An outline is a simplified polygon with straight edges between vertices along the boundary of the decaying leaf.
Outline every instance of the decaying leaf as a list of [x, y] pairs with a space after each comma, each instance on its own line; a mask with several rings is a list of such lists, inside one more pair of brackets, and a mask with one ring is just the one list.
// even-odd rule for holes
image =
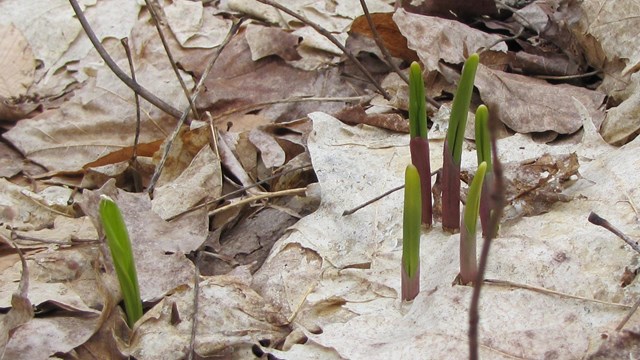
[[568, 134], [577, 131], [582, 125], [582, 120], [580, 114], [574, 107], [572, 98], [578, 99], [588, 110], [597, 129], [604, 118], [604, 114], [600, 108], [605, 96], [603, 93], [565, 84], [555, 85], [550, 84], [545, 81], [529, 77], [492, 70], [485, 66], [479, 65], [475, 84], [480, 91], [480, 96], [490, 110], [491, 116], [499, 119], [506, 125], [517, 132], [521, 133], [553, 131], [563, 134]]
[[491, 35], [475, 29], [457, 21], [408, 13], [402, 9], [393, 14], [393, 19], [402, 33], [407, 39], [409, 47], [415, 50], [427, 71], [437, 70], [439, 61], [443, 61], [452, 64], [461, 64], [471, 54], [484, 47], [491, 46], [491, 51], [507, 51], [506, 45], [501, 42], [496, 44], [501, 38], [497, 35]]
[[11, 25], [0, 25], [0, 57], [0, 98], [8, 98], [26, 94], [34, 79], [35, 65], [35, 61], [33, 53], [26, 40], [15, 26]]

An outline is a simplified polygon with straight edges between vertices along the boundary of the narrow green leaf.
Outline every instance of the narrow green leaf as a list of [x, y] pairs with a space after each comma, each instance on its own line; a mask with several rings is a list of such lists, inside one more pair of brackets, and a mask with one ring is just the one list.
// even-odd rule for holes
[[140, 298], [139, 286], [137, 276], [131, 244], [126, 226], [123, 219], [120, 211], [115, 202], [103, 194], [99, 206], [100, 219], [104, 229], [108, 244], [112, 257], [124, 300], [128, 323], [130, 327], [143, 315], [142, 304]]
[[460, 165], [461, 160], [462, 146], [467, 119], [468, 111], [472, 95], [475, 76], [479, 61], [479, 55], [474, 53], [466, 61], [464, 65], [458, 87], [453, 102], [450, 117], [449, 127], [447, 133], [447, 141], [452, 152], [452, 159], [456, 165]]
[[403, 218], [403, 249], [402, 264], [406, 273], [410, 279], [416, 276], [419, 263], [420, 239], [421, 213], [422, 209], [420, 179], [417, 168], [411, 164], [406, 167], [405, 176], [404, 211]]
[[410, 91], [409, 96], [409, 110], [410, 132], [410, 137], [413, 138], [417, 137], [426, 138], [428, 129], [427, 126], [426, 109], [425, 88], [420, 65], [415, 61], [410, 65], [409, 78], [409, 87]]
[[475, 237], [478, 214], [479, 213], [480, 199], [482, 191], [482, 187], [487, 167], [487, 162], [482, 162], [478, 167], [475, 175], [470, 186], [464, 212], [464, 224], [469, 235], [470, 236]]
[[475, 133], [477, 156], [477, 163], [486, 162], [488, 169], [492, 169], [491, 148], [491, 144], [488, 123], [489, 115], [487, 107], [485, 105], [481, 105], [476, 109], [475, 120]]

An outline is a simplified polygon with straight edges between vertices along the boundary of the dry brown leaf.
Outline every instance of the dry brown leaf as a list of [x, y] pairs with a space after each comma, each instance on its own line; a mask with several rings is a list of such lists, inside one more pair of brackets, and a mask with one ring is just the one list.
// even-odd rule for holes
[[27, 41], [18, 29], [12, 25], [0, 25], [0, 97], [10, 98], [26, 94], [34, 79], [35, 65], [35, 61], [33, 53]]
[[175, 36], [183, 47], [212, 48], [221, 44], [229, 30], [231, 26], [231, 21], [215, 16], [213, 7], [208, 7], [204, 8], [202, 2], [196, 2], [184, 0], [176, 0], [164, 8], [168, 24]]
[[267, 168], [279, 167], [285, 163], [285, 152], [275, 139], [271, 135], [260, 129], [256, 128], [249, 132], [249, 140], [259, 149], [262, 161]]
[[10, 178], [16, 175], [22, 171], [23, 165], [23, 159], [21, 155], [11, 147], [7, 146], [4, 142], [0, 142], [0, 177], [6, 178]]
[[[262, 109], [259, 114], [274, 121], [293, 120], [304, 117], [308, 113], [321, 108], [330, 111], [336, 110], [344, 105], [340, 102], [284, 102], [288, 99], [301, 96], [332, 97], [351, 96], [355, 95], [354, 89], [340, 76], [339, 69], [335, 68], [323, 69], [314, 72], [300, 70], [288, 65], [278, 57], [267, 57], [255, 62], [251, 60], [251, 52], [245, 36], [236, 36], [220, 56], [205, 82], [208, 91], [198, 98], [197, 105], [210, 111], [214, 115], [215, 125], [224, 130], [229, 117], [233, 112], [242, 114]], [[205, 67], [208, 57], [199, 53], [180, 60], [186, 70], [192, 71], [199, 77]]]
[[491, 111], [491, 115], [496, 117], [506, 125], [517, 132], [523, 133], [553, 131], [563, 134], [569, 134], [578, 130], [582, 125], [582, 120], [580, 114], [573, 105], [573, 98], [578, 99], [589, 111], [595, 125], [599, 127], [604, 117], [604, 113], [599, 109], [602, 104], [605, 95], [599, 92], [564, 84], [554, 85], [542, 80], [515, 74], [511, 74], [491, 69], [480, 64], [477, 71], [475, 84], [480, 91], [480, 95]]
[[152, 208], [162, 219], [168, 219], [180, 214], [204, 200], [216, 198], [221, 195], [222, 187], [222, 173], [219, 159], [207, 143], [198, 153], [186, 169], [175, 179], [156, 188], [154, 192], [154, 198], [152, 202]]
[[279, 28], [261, 26], [249, 24], [245, 31], [245, 37], [251, 51], [251, 59], [255, 61], [271, 55], [276, 55], [287, 61], [292, 61], [301, 59], [300, 55], [297, 53], [296, 49], [300, 40], [298, 36]]
[[[117, 203], [122, 213], [130, 235], [140, 284], [140, 290], [143, 301], [152, 301], [160, 299], [168, 292], [181, 285], [192, 281], [193, 275], [193, 263], [186, 258], [185, 254], [197, 249], [206, 239], [208, 231], [208, 222], [205, 209], [198, 210], [184, 215], [171, 222], [163, 221], [151, 208], [151, 202], [146, 194], [136, 194], [118, 190], [114, 187], [114, 181], [110, 181], [98, 191], [84, 191], [80, 205], [84, 212], [92, 218], [97, 225], [99, 219], [97, 214], [100, 194], [107, 194]], [[116, 288], [109, 291], [116, 292], [120, 290]]]
[[346, 123], [353, 124], [365, 124], [398, 132], [409, 133], [409, 125], [408, 121], [398, 114], [393, 113], [389, 114], [367, 114], [361, 105], [353, 105], [355, 106], [348, 107], [340, 111], [336, 114], [334, 114], [335, 117]]
[[239, 268], [235, 273], [204, 278], [200, 283], [198, 312], [194, 314], [194, 297], [193, 288], [185, 286], [178, 289], [171, 295], [166, 297], [142, 318], [132, 340], [130, 351], [136, 359], [184, 358], [190, 341], [193, 317], [197, 318], [198, 326], [195, 341], [195, 351], [198, 356], [205, 357], [227, 353], [232, 348], [243, 346], [249, 348], [260, 339], [267, 338], [276, 341], [283, 338], [288, 331], [286, 327], [288, 322], [277, 307], [265, 300], [250, 287], [251, 276], [246, 269]]
[[442, 61], [452, 64], [462, 64], [468, 56], [484, 47], [491, 46], [492, 51], [507, 51], [507, 46], [502, 42], [495, 44], [502, 36], [488, 34], [470, 27], [457, 21], [408, 13], [403, 10], [399, 10], [392, 16], [400, 31], [407, 39], [409, 48], [415, 50], [427, 71], [438, 70], [438, 62]]

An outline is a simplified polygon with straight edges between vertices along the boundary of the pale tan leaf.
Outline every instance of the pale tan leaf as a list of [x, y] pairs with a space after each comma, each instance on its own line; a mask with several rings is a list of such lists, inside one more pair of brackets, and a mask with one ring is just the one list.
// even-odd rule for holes
[[215, 16], [213, 7], [203, 8], [202, 2], [197, 2], [182, 0], [177, 0], [164, 8], [167, 20], [170, 28], [180, 43], [184, 47], [212, 48], [221, 44], [229, 30], [231, 26], [231, 21]]
[[16, 27], [12, 26], [0, 25], [0, 97], [15, 97], [25, 94], [33, 82], [34, 78], [35, 64], [33, 53], [27, 41]]
[[503, 42], [494, 45], [501, 37], [497, 35], [492, 35], [472, 28], [460, 22], [446, 19], [409, 13], [401, 9], [392, 16], [401, 33], [407, 38], [409, 48], [415, 50], [427, 71], [438, 70], [438, 62], [442, 61], [452, 64], [462, 64], [468, 56], [484, 47], [493, 45], [490, 50], [506, 52], [507, 48]]
[[155, 189], [152, 204], [152, 208], [162, 219], [168, 219], [176, 215], [181, 213], [204, 200], [216, 198], [220, 196], [222, 191], [222, 172], [220, 166], [220, 161], [209, 145], [207, 144], [200, 150], [191, 163], [177, 178]]

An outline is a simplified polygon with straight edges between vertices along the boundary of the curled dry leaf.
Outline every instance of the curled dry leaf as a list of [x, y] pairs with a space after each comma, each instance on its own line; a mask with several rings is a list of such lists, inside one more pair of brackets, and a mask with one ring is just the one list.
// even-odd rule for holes
[[494, 70], [480, 64], [477, 72], [475, 85], [480, 91], [480, 96], [490, 110], [492, 117], [496, 117], [506, 125], [517, 132], [522, 133], [552, 131], [562, 134], [569, 134], [578, 130], [582, 125], [582, 116], [573, 105], [573, 98], [578, 99], [588, 110], [595, 125], [598, 129], [604, 118], [604, 112], [600, 110], [605, 94], [583, 88], [565, 84], [553, 85], [543, 80]]
[[403, 10], [399, 10], [392, 16], [400, 31], [407, 39], [409, 48], [415, 50], [427, 71], [438, 70], [438, 62], [442, 61], [452, 64], [461, 64], [472, 53], [484, 47], [493, 45], [490, 50], [506, 52], [507, 48], [506, 44], [502, 43], [494, 44], [502, 38], [498, 35], [493, 35], [477, 30], [457, 21], [408, 13]]

